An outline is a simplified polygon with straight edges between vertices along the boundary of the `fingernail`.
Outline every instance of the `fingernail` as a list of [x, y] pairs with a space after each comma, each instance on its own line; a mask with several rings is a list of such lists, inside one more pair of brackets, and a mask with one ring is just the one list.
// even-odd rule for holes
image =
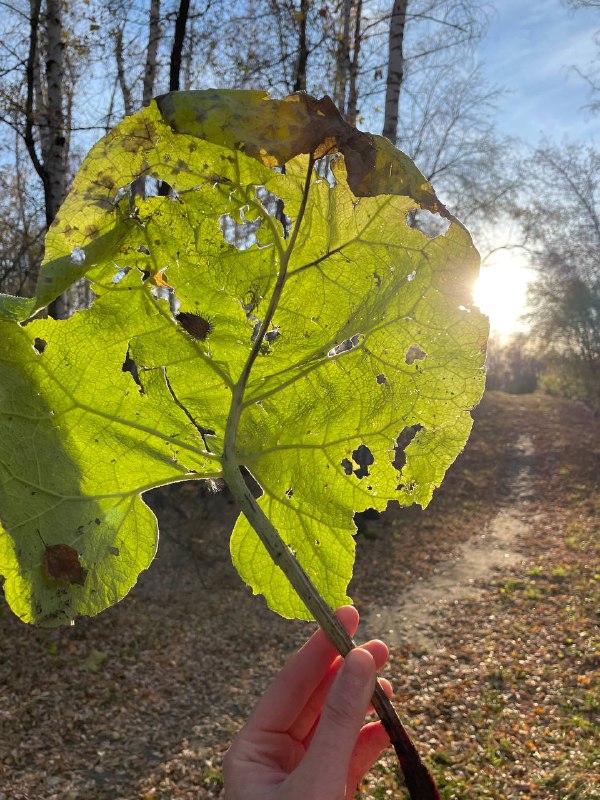
[[362, 682], [367, 682], [375, 674], [376, 670], [375, 662], [371, 654], [367, 651], [359, 648], [355, 648], [345, 657], [343, 668], [344, 672], [347, 676]]

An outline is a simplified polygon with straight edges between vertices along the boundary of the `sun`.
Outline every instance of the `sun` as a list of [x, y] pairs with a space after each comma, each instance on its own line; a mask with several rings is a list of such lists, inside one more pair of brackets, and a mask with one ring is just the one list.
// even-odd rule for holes
[[473, 287], [474, 302], [489, 319], [491, 335], [504, 339], [527, 328], [527, 324], [522, 318], [527, 310], [527, 288], [532, 276], [523, 260], [509, 254], [504, 255], [488, 265], [482, 266], [480, 274]]

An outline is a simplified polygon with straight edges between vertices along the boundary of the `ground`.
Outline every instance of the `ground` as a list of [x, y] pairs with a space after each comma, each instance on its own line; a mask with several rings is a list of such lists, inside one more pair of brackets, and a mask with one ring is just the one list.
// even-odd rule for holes
[[[546, 397], [488, 394], [477, 411], [473, 436], [428, 509], [391, 509], [359, 534], [357, 566], [350, 591], [364, 619], [358, 634], [382, 636], [393, 645], [386, 673], [396, 688], [395, 704], [437, 780], [444, 800], [483, 798], [577, 800], [600, 798], [599, 676], [600, 538], [600, 422], [584, 406]], [[263, 688], [312, 627], [278, 619], [243, 586], [230, 564], [227, 540], [236, 513], [226, 493], [209, 496], [194, 485], [179, 485], [149, 497], [160, 518], [162, 537], [158, 558], [135, 590], [117, 607], [66, 630], [44, 631], [22, 625], [4, 605], [0, 611], [0, 800], [181, 800], [222, 798], [221, 756]], [[392, 755], [385, 755], [362, 786], [362, 798], [406, 797]]]

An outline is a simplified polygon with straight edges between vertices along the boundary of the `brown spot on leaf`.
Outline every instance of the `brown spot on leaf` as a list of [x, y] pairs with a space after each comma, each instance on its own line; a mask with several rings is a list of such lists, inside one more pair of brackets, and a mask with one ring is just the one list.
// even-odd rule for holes
[[198, 340], [204, 341], [212, 331], [212, 326], [210, 322], [199, 314], [188, 312], [181, 312], [176, 317], [177, 321], [186, 331], [189, 335]]
[[69, 545], [65, 544], [47, 545], [42, 560], [42, 569], [45, 577], [51, 580], [62, 581], [78, 585], [83, 586], [88, 572], [82, 565], [80, 561], [79, 555], [75, 549]]

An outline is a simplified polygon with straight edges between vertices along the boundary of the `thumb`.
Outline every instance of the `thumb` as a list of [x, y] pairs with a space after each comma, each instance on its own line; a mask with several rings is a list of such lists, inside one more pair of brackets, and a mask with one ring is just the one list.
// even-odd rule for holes
[[314, 790], [305, 794], [312, 798], [344, 798], [350, 760], [367, 711], [374, 688], [376, 676], [376, 666], [373, 658], [369, 652], [359, 648], [353, 650], [347, 655], [327, 697], [320, 719], [309, 747], [300, 767], [296, 772], [299, 780], [306, 786], [314, 785]]

